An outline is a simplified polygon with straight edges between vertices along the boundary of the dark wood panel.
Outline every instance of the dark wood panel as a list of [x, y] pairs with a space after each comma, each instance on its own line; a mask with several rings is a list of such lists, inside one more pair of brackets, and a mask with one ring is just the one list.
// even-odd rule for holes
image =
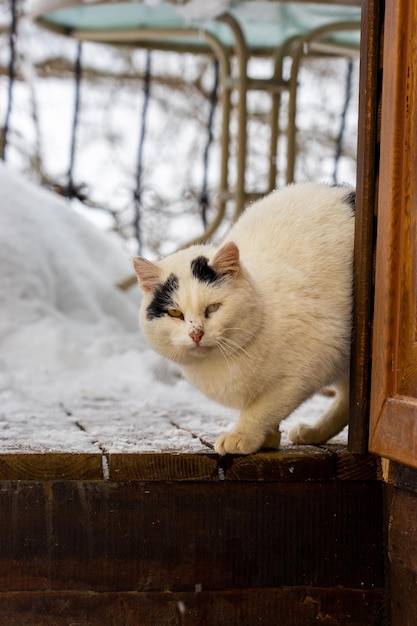
[[54, 592], [10, 594], [0, 592], [0, 612], [4, 626], [85, 626], [89, 625], [112, 626], [251, 626], [255, 624], [303, 626], [314, 624], [361, 626], [382, 626], [384, 610], [383, 590], [377, 589], [366, 591], [339, 588], [338, 589], [300, 588], [234, 590], [214, 592], [199, 591], [188, 593], [89, 593]]
[[394, 462], [389, 462], [389, 470], [387, 479], [389, 483], [394, 485], [400, 487], [414, 491], [417, 495], [417, 470], [398, 464]]
[[392, 626], [412, 626], [416, 625], [417, 607], [417, 520], [416, 512], [417, 508], [416, 478], [417, 471], [394, 465], [390, 474], [390, 480], [404, 484], [405, 488], [398, 487], [392, 484], [387, 485], [387, 527], [389, 574], [388, 573], [391, 617]]
[[[417, 575], [417, 518], [416, 514], [417, 506], [417, 495], [411, 491], [399, 488], [388, 486], [388, 556], [391, 563], [394, 562], [412, 571]], [[415, 591], [417, 593], [417, 587]]]
[[391, 577], [390, 592], [391, 599], [390, 616], [390, 623], [394, 626], [415, 626], [417, 614], [417, 573], [406, 568], [396, 563], [392, 563], [390, 577]]
[[349, 448], [353, 453], [366, 454], [368, 443], [369, 399], [370, 391], [372, 318], [373, 314], [375, 228], [379, 158], [379, 113], [381, 92], [382, 62], [381, 55], [383, 32], [383, 9], [384, 3], [379, 0], [364, 0], [362, 4], [361, 49], [359, 96], [359, 117], [357, 163], [357, 201], [355, 223], [354, 294], [353, 335], [351, 369]]
[[107, 591], [122, 590], [151, 591], [193, 591], [196, 584], [210, 590], [236, 588], [302, 585], [325, 587], [343, 586], [362, 590], [383, 586], [383, 572], [381, 484], [375, 481], [333, 481], [326, 482], [285, 483], [232, 481], [193, 483], [110, 483], [106, 482], [0, 483], [0, 589], [4, 591], [62, 589]]

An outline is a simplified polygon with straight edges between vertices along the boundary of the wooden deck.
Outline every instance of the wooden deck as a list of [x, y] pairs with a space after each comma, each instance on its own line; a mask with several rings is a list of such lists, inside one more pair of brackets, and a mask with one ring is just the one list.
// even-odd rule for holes
[[261, 480], [322, 480], [375, 477], [376, 461], [371, 457], [355, 457], [347, 453], [343, 437], [339, 437], [336, 444], [323, 446], [292, 446], [283, 436], [284, 448], [275, 452], [262, 452], [255, 455], [219, 457], [214, 450], [214, 443], [224, 424], [206, 418], [190, 415], [185, 411], [170, 415], [150, 408], [145, 416], [130, 405], [121, 406], [108, 398], [86, 400], [83, 406], [78, 405], [75, 413], [63, 405], [53, 410], [44, 410], [43, 414], [24, 406], [20, 414], [0, 415], [0, 480], [91, 480], [122, 481], [126, 480], [151, 481], [169, 480], [182, 481]]
[[376, 459], [350, 455], [342, 443], [319, 446], [285, 446], [282, 450], [247, 456], [219, 457], [212, 448], [217, 432], [210, 432], [210, 424], [185, 414], [172, 416], [155, 414], [142, 421], [124, 407], [117, 413], [105, 399], [100, 411], [87, 407], [75, 416], [65, 406], [55, 420], [26, 413], [0, 419], [0, 614], [5, 625], [67, 625], [108, 624], [124, 626], [206, 625], [211, 626], [342, 624], [370, 626], [383, 623], [384, 583], [382, 520], [382, 486]]

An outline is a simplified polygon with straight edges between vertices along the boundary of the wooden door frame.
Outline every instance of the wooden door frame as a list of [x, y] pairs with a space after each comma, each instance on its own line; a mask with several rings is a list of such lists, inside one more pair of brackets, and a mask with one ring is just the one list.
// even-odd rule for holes
[[386, 9], [383, 87], [382, 91], [380, 175], [378, 197], [378, 227], [376, 253], [375, 298], [374, 325], [372, 351], [373, 359], [371, 391], [369, 449], [379, 455], [417, 468], [417, 401], [415, 367], [417, 346], [415, 322], [416, 265], [415, 219], [417, 195], [416, 167], [417, 163], [417, 111], [415, 105], [417, 98], [416, 72], [417, 10], [414, 0], [403, 0], [400, 4], [394, 0], [386, 0]]
[[371, 343], [374, 290], [374, 255], [375, 245], [377, 194], [379, 162], [379, 117], [382, 76], [382, 51], [384, 8], [384, 0], [362, 0], [362, 11], [360, 63], [358, 144], [357, 157], [357, 185], [355, 235], [353, 333], [352, 348], [350, 406], [349, 451], [358, 454], [365, 454], [368, 449], [368, 435], [371, 370]]

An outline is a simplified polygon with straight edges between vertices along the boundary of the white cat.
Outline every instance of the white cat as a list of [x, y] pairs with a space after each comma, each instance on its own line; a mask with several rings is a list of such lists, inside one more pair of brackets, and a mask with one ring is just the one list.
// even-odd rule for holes
[[348, 422], [349, 365], [351, 337], [352, 269], [355, 195], [352, 188], [305, 183], [289, 186], [271, 194], [250, 206], [235, 224], [219, 247], [208, 245], [192, 246], [154, 263], [138, 257], [134, 259], [134, 266], [144, 295], [140, 314], [141, 326], [149, 343], [157, 352], [177, 363], [188, 380], [211, 398], [223, 404], [240, 410], [239, 418], [232, 432], [219, 437], [216, 443], [216, 452], [246, 454], [259, 450], [263, 446], [278, 447], [280, 438], [279, 423], [305, 400], [325, 386], [334, 385], [338, 393], [330, 407], [314, 426], [299, 424], [288, 435], [294, 443], [322, 443], [338, 433]]

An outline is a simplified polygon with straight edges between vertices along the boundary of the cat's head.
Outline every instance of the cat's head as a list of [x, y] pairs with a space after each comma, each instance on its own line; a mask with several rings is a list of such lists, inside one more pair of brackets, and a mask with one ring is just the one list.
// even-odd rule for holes
[[238, 247], [230, 241], [218, 249], [211, 246], [193, 246], [153, 263], [140, 257], [134, 258], [134, 267], [144, 295], [140, 312], [141, 327], [150, 345], [163, 356], [185, 365], [197, 359], [219, 356], [226, 358], [239, 353], [246, 344], [253, 339], [257, 327], [256, 318], [257, 298], [252, 284], [240, 262]]

